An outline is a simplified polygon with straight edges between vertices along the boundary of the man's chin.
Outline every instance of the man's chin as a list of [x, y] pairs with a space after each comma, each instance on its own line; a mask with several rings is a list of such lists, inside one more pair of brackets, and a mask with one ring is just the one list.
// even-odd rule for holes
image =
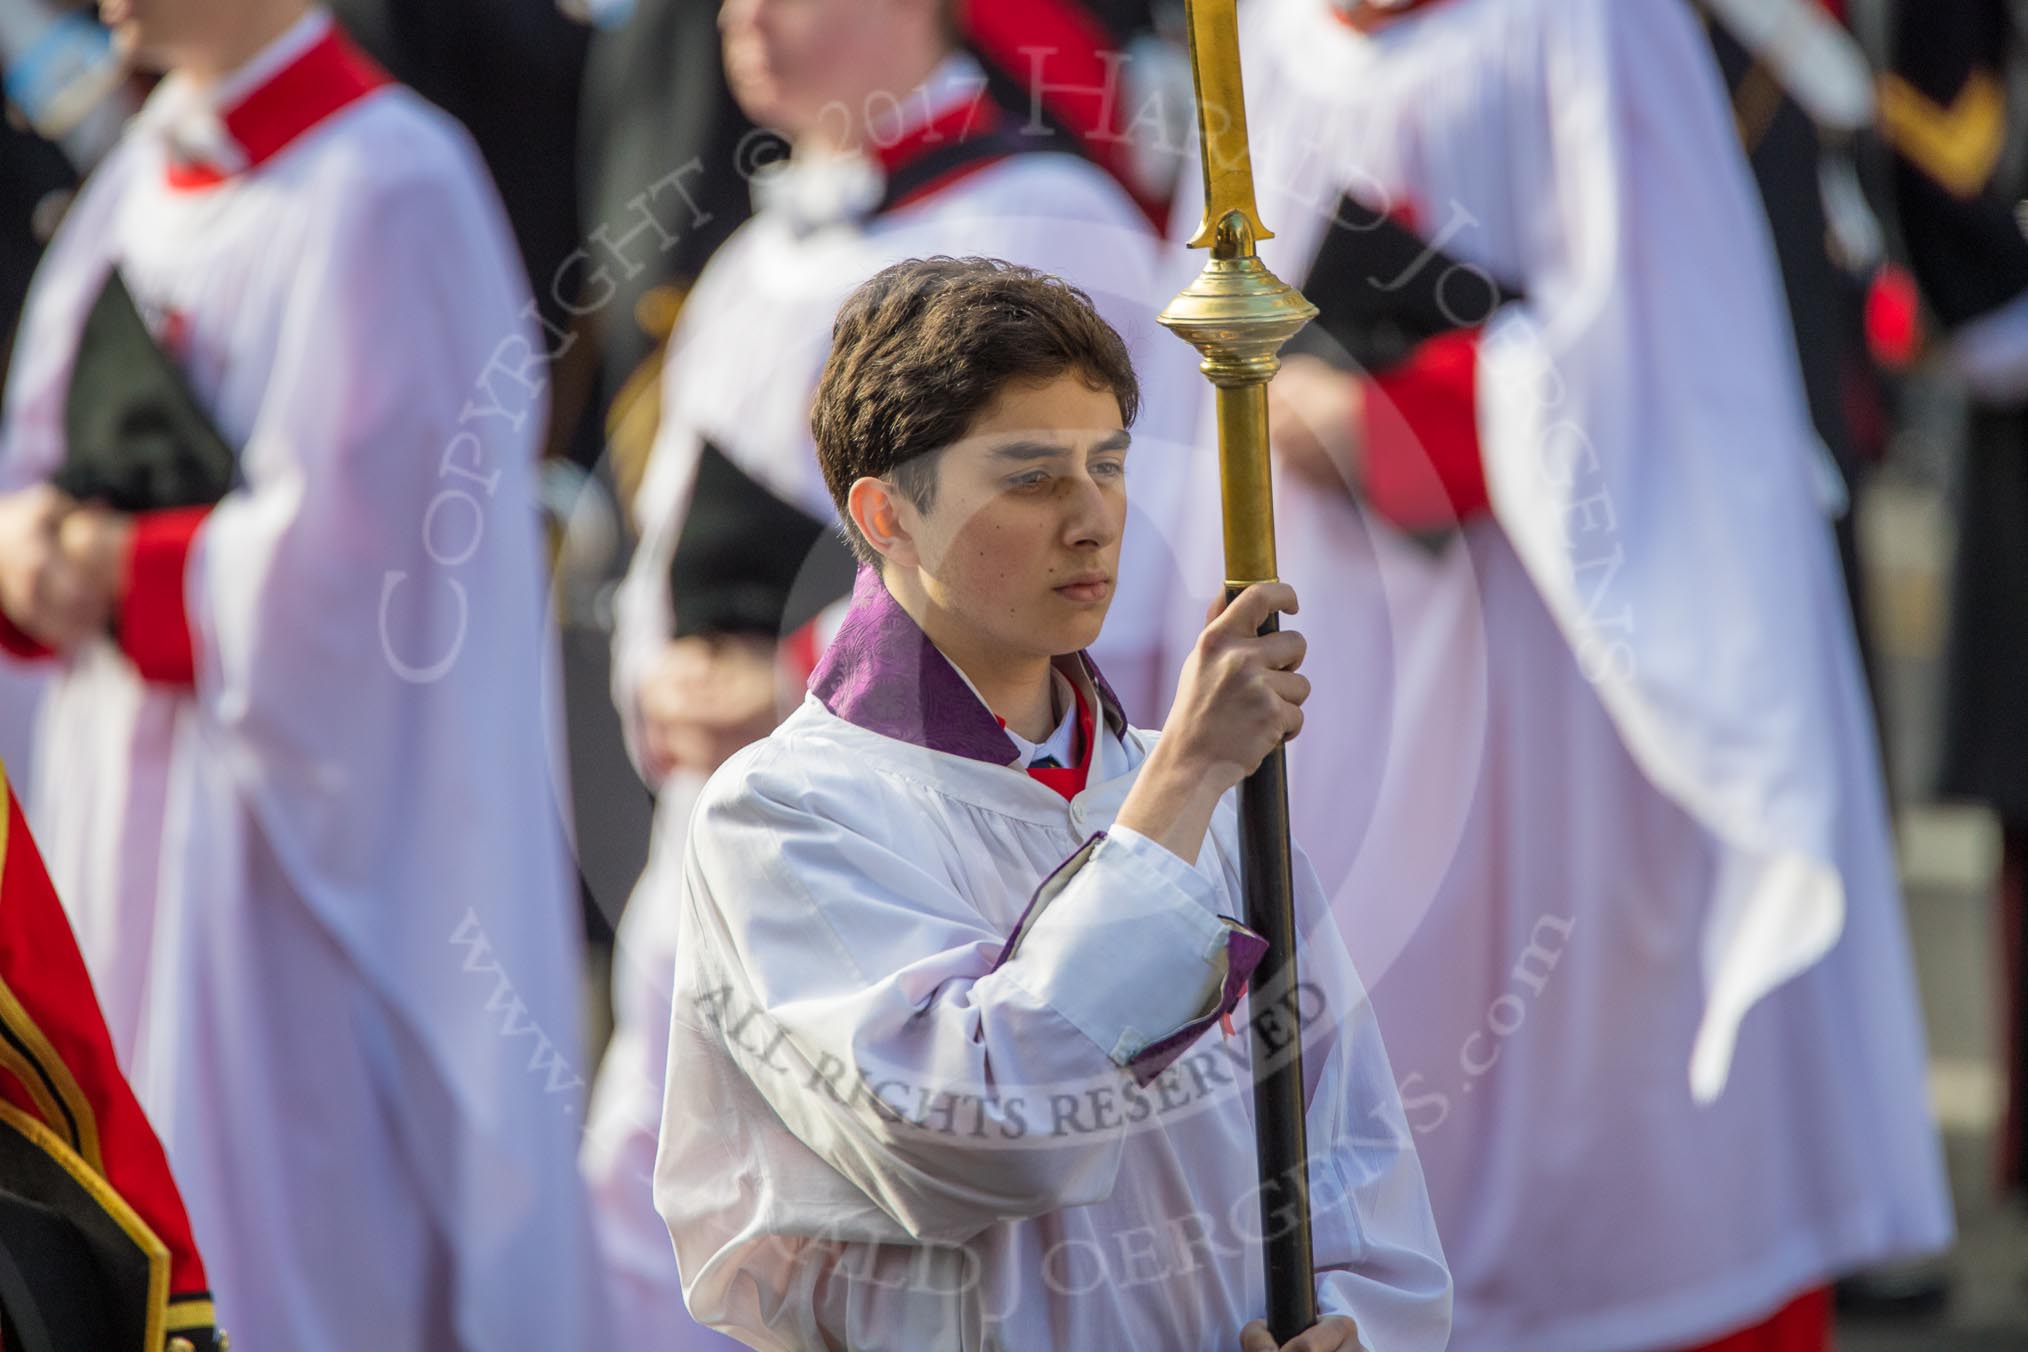
[[748, 67], [727, 72], [727, 85], [735, 103], [745, 117], [759, 127], [779, 130], [788, 123], [794, 108], [780, 84], [764, 68]]
[[1099, 639], [1109, 604], [1099, 603], [1067, 621], [1051, 626], [1053, 633], [1052, 650], [1058, 654], [1072, 653], [1089, 647]]

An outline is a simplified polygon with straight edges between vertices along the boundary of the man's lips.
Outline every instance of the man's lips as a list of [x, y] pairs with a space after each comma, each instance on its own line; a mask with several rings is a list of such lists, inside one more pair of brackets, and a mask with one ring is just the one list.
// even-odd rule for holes
[[1087, 575], [1056, 586], [1057, 593], [1075, 601], [1088, 602], [1101, 600], [1109, 594], [1112, 584], [1111, 579], [1103, 575]]

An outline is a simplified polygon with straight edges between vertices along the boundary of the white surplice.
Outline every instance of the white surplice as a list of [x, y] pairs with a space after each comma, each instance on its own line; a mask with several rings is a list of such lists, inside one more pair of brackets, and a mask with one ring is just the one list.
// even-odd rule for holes
[[551, 660], [533, 479], [541, 388], [512, 381], [539, 347], [511, 238], [474, 147], [446, 118], [400, 87], [384, 86], [341, 108], [247, 172], [193, 190], [169, 183], [169, 144], [229, 154], [208, 114], [323, 40], [330, 19], [317, 11], [208, 99], [172, 76], [83, 191], [35, 279], [3, 423], [5, 485], [47, 478], [64, 454], [62, 408], [81, 320], [113, 265], [168, 340], [198, 400], [239, 455], [242, 479], [200, 526], [183, 584], [196, 655], [195, 690], [145, 682], [112, 643], [95, 640], [61, 662], [48, 697], [32, 819], [86, 955], [126, 1071], [168, 1150], [235, 1345], [304, 1352], [594, 1348], [606, 1336], [588, 1210], [574, 1161], [581, 1097], [577, 911], [542, 688]]
[[[1454, 1346], [1464, 1352], [1626, 1352], [1691, 1344], [1763, 1318], [1795, 1292], [1867, 1263], [1940, 1248], [1952, 1232], [1936, 1137], [1924, 1103], [1923, 1046], [1868, 707], [1827, 518], [1840, 502], [1804, 407], [1768, 236], [1703, 33], [1677, 0], [1443, 0], [1365, 36], [1334, 18], [1328, 0], [1275, 0], [1246, 10], [1241, 43], [1268, 264], [1300, 284], [1341, 194], [1412, 221], [1421, 237], [1523, 295], [1490, 318], [1478, 347], [1478, 432], [1494, 511], [1434, 553], [1287, 475], [1277, 487], [1282, 573], [1301, 592], [1315, 695], [1290, 759], [1296, 836], [1310, 846], [1386, 1032], [1459, 1291]], [[1177, 645], [1194, 636], [1217, 575], [1201, 568], [1171, 611]], [[1216, 557], [1216, 504], [1192, 497], [1178, 555]]]
[[[1206, 956], [1226, 953], [1224, 916], [1241, 912], [1236, 814], [1228, 794], [1193, 864], [1126, 828], [1108, 831], [1153, 743], [1107, 703], [1085, 788], [1068, 799], [1028, 775], [989, 712], [868, 573], [807, 700], [771, 737], [739, 753], [709, 780], [693, 818], [682, 876], [667, 1095], [656, 1184], [695, 1315], [763, 1349], [1075, 1349], [1140, 1346], [1230, 1352], [1244, 1323], [1265, 1313], [1248, 1036], [1221, 1036], [1199, 1007], [1220, 982]], [[1448, 1337], [1449, 1287], [1418, 1164], [1374, 1020], [1306, 859], [1296, 855], [1297, 915], [1305, 934], [1300, 1008], [1319, 1312], [1355, 1316], [1369, 1352], [1439, 1352]], [[1094, 705], [1107, 698], [1072, 658], [1060, 666]], [[1271, 997], [1240, 999], [1233, 1017], [1275, 1019]]]
[[[1135, 463], [1176, 453], [1173, 430], [1191, 411], [1164, 382], [1193, 377], [1188, 350], [1153, 323], [1166, 285], [1145, 217], [1101, 169], [1065, 153], [1013, 154], [897, 209], [864, 219], [849, 209], [824, 220], [821, 208], [836, 198], [878, 197], [878, 179], [857, 183], [849, 165], [789, 166], [789, 180], [756, 197], [760, 209], [714, 256], [685, 302], [663, 373], [661, 426], [633, 514], [641, 540], [616, 599], [613, 692], [631, 743], [638, 738], [638, 691], [673, 631], [670, 568], [706, 439], [773, 493], [823, 521], [836, 518], [812, 442], [808, 415], [837, 309], [853, 288], [889, 263], [929, 255], [982, 255], [1024, 264], [1065, 278], [1084, 290], [1128, 343], [1143, 382], [1146, 412], [1136, 430]], [[614, 966], [615, 1032], [596, 1082], [584, 1153], [625, 1327], [665, 1330], [681, 1319], [679, 1290], [664, 1227], [650, 1205], [648, 1175], [660, 1113], [675, 936], [673, 903], [690, 808], [703, 777], [680, 769], [660, 786], [650, 860], [619, 927]], [[1117, 590], [1124, 597], [1166, 594], [1175, 566], [1160, 530], [1181, 480], [1150, 471], [1147, 490], [1136, 486]], [[1138, 717], [1158, 682], [1154, 664], [1162, 637], [1159, 607], [1121, 603], [1096, 651]], [[984, 76], [968, 57], [954, 57], [900, 106], [921, 122], [978, 93]], [[804, 188], [793, 177], [805, 173], [823, 181]]]

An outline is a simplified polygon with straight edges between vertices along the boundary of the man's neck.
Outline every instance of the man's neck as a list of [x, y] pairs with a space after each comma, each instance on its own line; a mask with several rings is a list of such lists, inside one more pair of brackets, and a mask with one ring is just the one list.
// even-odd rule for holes
[[1011, 651], [983, 641], [977, 631], [931, 600], [912, 574], [890, 566], [885, 581], [890, 593], [942, 655], [960, 671], [988, 707], [1009, 729], [1031, 743], [1045, 742], [1057, 724], [1050, 657]]
[[[884, 109], [890, 120], [898, 108], [903, 116], [920, 117], [930, 110], [920, 109], [910, 97], [930, 80], [954, 49], [940, 42], [892, 62], [890, 78], [859, 101], [859, 110]], [[870, 141], [867, 118], [840, 103], [831, 105], [813, 126], [792, 136], [792, 158], [820, 158], [858, 152]]]
[[311, 10], [310, 0], [261, 0], [242, 6], [243, 14], [232, 23], [221, 23], [216, 40], [179, 52], [174, 69], [193, 85], [206, 89], [229, 77], [300, 21]]

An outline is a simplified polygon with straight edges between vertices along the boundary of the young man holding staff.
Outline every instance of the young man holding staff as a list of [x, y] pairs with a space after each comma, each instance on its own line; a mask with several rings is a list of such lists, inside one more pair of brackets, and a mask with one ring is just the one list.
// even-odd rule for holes
[[1297, 609], [1288, 586], [1256, 586], [1210, 619], [1184, 670], [1163, 738], [1131, 728], [1085, 649], [1099, 636], [1113, 593], [1127, 503], [1124, 462], [1139, 393], [1125, 347], [1077, 289], [1003, 262], [938, 258], [891, 266], [856, 291], [840, 312], [812, 420], [826, 481], [861, 564], [852, 607], [799, 708], [773, 735], [733, 756], [705, 788], [686, 844], [669, 1074], [657, 1184], [693, 1315], [756, 1346], [1274, 1348], [1264, 1326], [1247, 1039], [1203, 1034], [1299, 1001], [1304, 1018], [1319, 1323], [1289, 1349], [1437, 1350], [1448, 1337], [1449, 1282], [1380, 1038], [1307, 863], [1297, 860], [1305, 987], [1245, 998], [1262, 942], [1229, 916], [1241, 909], [1232, 787], [1303, 720], [1302, 637], [1255, 634], [1267, 615]]

